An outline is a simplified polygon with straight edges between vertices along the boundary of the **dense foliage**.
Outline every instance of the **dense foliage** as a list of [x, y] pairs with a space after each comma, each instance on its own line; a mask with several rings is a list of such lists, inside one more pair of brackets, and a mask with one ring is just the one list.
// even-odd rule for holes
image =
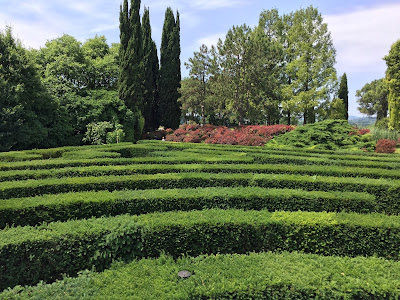
[[260, 126], [256, 125], [252, 126], [242, 126], [235, 129], [222, 126], [204, 125], [206, 126], [192, 125], [187, 125], [185, 124], [180, 126], [181, 127], [173, 132], [173, 133], [166, 136], [166, 140], [177, 142], [187, 142], [198, 143], [202, 142], [214, 144], [240, 145], [257, 146], [263, 146], [267, 141], [280, 134], [285, 133], [294, 129], [294, 127], [287, 125], [282, 125]]
[[360, 132], [348, 124], [347, 120], [327, 120], [316, 123], [298, 127], [293, 131], [284, 135], [274, 138], [268, 145], [272, 147], [280, 147], [289, 146], [301, 148], [320, 149], [359, 149], [363, 148], [367, 150], [370, 150], [374, 148], [374, 142], [371, 141], [371, 136], [365, 131]]
[[[248, 255], [206, 255], [196, 258], [186, 257], [175, 260], [164, 255], [157, 259], [145, 259], [125, 265], [120, 263], [102, 273], [84, 272], [77, 278], [68, 278], [51, 285], [41, 283], [36, 287], [17, 287], [2, 294], [7, 299], [50, 299], [66, 298], [71, 299], [131, 299], [135, 297], [141, 299], [278, 299], [397, 299], [399, 284], [397, 275], [400, 271], [400, 263], [377, 258], [365, 258], [327, 257], [307, 254], [283, 252], [279, 254], [269, 253], [252, 253]], [[179, 279], [178, 272], [183, 270], [189, 270], [191, 275], [188, 279]]]
[[225, 39], [209, 49], [203, 44], [186, 65], [189, 70], [190, 77], [183, 80], [180, 99], [185, 118], [200, 123], [208, 123], [216, 125], [273, 124], [283, 123], [290, 124], [295, 123], [297, 118], [303, 117], [304, 123], [313, 123], [317, 119], [329, 118], [328, 110], [332, 96], [337, 92], [336, 72], [334, 66], [336, 56], [329, 30], [319, 11], [311, 6], [288, 14], [280, 15], [276, 9], [261, 12], [258, 26], [251, 28], [247, 25], [233, 26], [226, 35]]
[[5, 32], [0, 34], [0, 151], [5, 151], [30, 148], [44, 146], [50, 147], [55, 146], [59, 143], [59, 131], [64, 132], [62, 121], [57, 118], [58, 114], [58, 105], [51, 97], [43, 85], [34, 64], [30, 58], [28, 53], [12, 35], [11, 29], [7, 28]]
[[357, 101], [359, 105], [358, 110], [362, 113], [371, 116], [376, 114], [377, 122], [387, 117], [388, 109], [388, 99], [389, 89], [386, 80], [382, 78], [383, 79], [375, 80], [370, 83], [365, 84], [361, 90], [357, 90], [356, 95], [358, 97]]
[[[137, 144], [126, 143], [59, 148], [0, 153], [0, 288], [37, 284], [42, 280], [49, 283], [66, 275], [76, 276], [85, 269], [91, 269], [93, 279], [108, 273], [107, 269], [119, 259], [121, 268], [133, 260], [143, 268], [147, 263], [146, 257], [170, 256], [179, 261], [182, 256], [195, 256], [203, 254], [243, 254], [268, 251], [298, 251], [333, 257], [312, 256], [323, 273], [330, 272], [320, 261], [327, 259], [351, 263], [351, 259], [343, 257], [365, 256], [356, 272], [374, 262], [394, 266], [399, 259], [400, 213], [400, 187], [399, 182], [400, 158], [395, 154], [383, 154], [371, 152], [335, 152], [331, 150], [291, 148], [273, 149], [235, 145], [180, 143], [164, 141], [142, 141]], [[43, 295], [58, 285], [64, 287], [64, 281], [53, 285], [41, 283], [38, 288], [16, 287], [1, 294], [0, 297], [24, 297], [26, 291]], [[83, 286], [78, 283], [83, 277], [65, 281], [78, 280], [72, 289], [63, 290], [63, 297], [70, 292], [90, 298], [96, 285]], [[257, 131], [268, 137], [274, 127], [251, 127], [241, 129]], [[288, 278], [281, 274], [275, 274], [283, 286], [290, 285], [291, 294], [295, 292]], [[368, 130], [353, 129], [347, 136], [367, 135]], [[271, 277], [258, 273], [260, 281], [271, 284]], [[269, 259], [275, 261], [284, 259], [277, 253], [270, 253]], [[216, 286], [215, 294], [226, 296], [223, 287]], [[142, 280], [154, 282], [154, 276], [142, 274]], [[313, 288], [322, 289], [323, 285], [320, 278]], [[139, 296], [140, 287], [133, 287], [131, 292]], [[236, 284], [230, 295], [241, 293]], [[300, 263], [296, 253], [286, 253]], [[359, 282], [363, 275], [356, 273], [355, 282]], [[187, 130], [199, 130], [201, 126], [190, 126]], [[115, 290], [117, 283], [113, 281], [108, 288]], [[208, 266], [214, 271], [218, 266], [214, 262]], [[280, 286], [271, 288], [274, 292], [283, 290]], [[197, 277], [200, 270], [190, 269]], [[246, 262], [251, 256], [239, 256]], [[209, 284], [214, 285], [217, 281], [208, 279]], [[254, 295], [247, 290], [241, 295]], [[301, 254], [304, 261], [311, 256]], [[155, 296], [156, 291], [148, 291], [149, 295]], [[165, 289], [172, 290], [169, 282]], [[103, 269], [106, 273], [94, 273]], [[388, 280], [379, 275], [379, 280]], [[186, 258], [193, 262], [197, 258]]]
[[396, 151], [396, 147], [397, 141], [393, 140], [386, 139], [382, 139], [377, 141], [376, 147], [375, 151], [378, 153], [393, 153]]
[[348, 96], [349, 90], [348, 92], [347, 77], [346, 73], [344, 73], [340, 80], [340, 84], [338, 94], [338, 98], [343, 100], [344, 108], [344, 114], [342, 118], [343, 119], [348, 120], [349, 115], [348, 114], [349, 107]]
[[387, 66], [386, 75], [386, 80], [388, 84], [389, 90], [388, 100], [389, 116], [389, 129], [400, 130], [400, 39], [397, 42], [393, 44], [388, 54], [385, 58]]
[[172, 10], [169, 6], [165, 13], [165, 18], [163, 27], [160, 56], [160, 64], [159, 95], [160, 99], [159, 106], [159, 123], [163, 126], [175, 129], [179, 127], [181, 112], [178, 100], [180, 96], [179, 89], [181, 85], [181, 72], [180, 55], [181, 51], [180, 44], [180, 21], [179, 12], [177, 12], [176, 21]]

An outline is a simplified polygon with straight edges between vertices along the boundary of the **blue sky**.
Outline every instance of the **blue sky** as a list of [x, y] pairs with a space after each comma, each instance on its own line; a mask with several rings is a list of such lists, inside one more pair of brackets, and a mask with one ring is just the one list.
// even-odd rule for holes
[[[183, 64], [197, 50], [202, 43], [209, 45], [224, 37], [228, 30], [234, 25], [246, 24], [253, 27], [258, 23], [259, 14], [264, 10], [275, 8], [282, 14], [312, 5], [318, 8], [330, 30], [337, 53], [337, 62], [336, 67], [339, 77], [346, 71], [349, 88], [349, 115], [358, 115], [355, 92], [368, 82], [384, 77], [386, 66], [382, 59], [388, 52], [392, 44], [400, 38], [400, 0], [338, 0], [334, 1], [292, 0], [189, 0], [142, 0], [142, 6], [149, 7], [154, 40], [159, 48], [161, 41], [161, 34], [165, 10], [169, 5], [174, 11], [179, 10], [181, 17], [182, 76], [187, 76], [188, 72]], [[25, 47], [39, 48], [45, 44], [46, 40], [57, 38], [64, 34], [70, 34], [82, 42], [97, 35], [105, 35], [109, 43], [119, 42], [119, 30], [118, 26], [119, 8], [122, 0], [0, 0], [0, 31], [8, 25], [12, 26], [14, 35], [20, 39]]]

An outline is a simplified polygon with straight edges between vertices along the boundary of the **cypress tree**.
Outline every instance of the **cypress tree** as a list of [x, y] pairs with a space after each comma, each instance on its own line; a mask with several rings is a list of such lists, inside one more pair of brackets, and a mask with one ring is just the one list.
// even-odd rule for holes
[[389, 115], [389, 129], [393, 130], [400, 130], [400, 39], [392, 45], [388, 55], [384, 58], [386, 61], [387, 66], [386, 75], [386, 81], [388, 85], [389, 89], [388, 101]]
[[144, 120], [142, 115], [143, 105], [143, 57], [142, 34], [139, 11], [140, 9], [140, 0], [131, 0], [131, 4], [129, 9], [127, 0], [124, 0], [123, 4], [120, 8], [120, 66], [119, 89], [119, 98], [124, 101], [127, 106], [132, 112], [131, 120], [127, 120], [127, 123], [131, 124], [130, 128], [124, 127], [128, 140], [137, 141], [141, 136], [144, 124]]
[[338, 98], [343, 100], [343, 102], [345, 106], [345, 112], [344, 119], [347, 120], [348, 120], [348, 92], [349, 94], [347, 82], [347, 76], [345, 72], [341, 78], [341, 80], [340, 85], [338, 93]]
[[158, 108], [159, 102], [158, 90], [159, 68], [159, 64], [156, 44], [151, 37], [151, 31], [149, 10], [145, 7], [142, 22], [142, 26], [144, 62], [144, 80], [143, 103], [143, 114], [145, 121], [145, 130], [150, 131], [158, 128], [159, 124]]
[[166, 11], [163, 29], [161, 47], [161, 62], [159, 88], [160, 98], [159, 112], [161, 125], [166, 127], [175, 128], [179, 127], [181, 112], [179, 104], [177, 100], [181, 97], [179, 91], [181, 78], [180, 63], [180, 21], [178, 11], [176, 22], [172, 10], [169, 6]]

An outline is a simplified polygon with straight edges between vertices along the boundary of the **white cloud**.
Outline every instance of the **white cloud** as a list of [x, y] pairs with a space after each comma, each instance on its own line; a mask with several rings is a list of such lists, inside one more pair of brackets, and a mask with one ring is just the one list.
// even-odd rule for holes
[[189, 3], [194, 7], [200, 9], [207, 9], [209, 10], [222, 8], [233, 7], [246, 3], [246, 2], [238, 0], [211, 0], [213, 1], [207, 0], [193, 0]]
[[382, 58], [387, 55], [392, 44], [400, 38], [400, 4], [387, 4], [365, 9], [362, 9], [349, 13], [337, 15], [330, 15], [324, 16], [324, 20], [328, 25], [329, 30], [331, 31], [334, 45], [337, 50], [337, 55], [338, 69], [343, 71], [350, 70], [353, 72], [369, 72], [378, 70], [384, 72], [386, 66]]
[[211, 34], [213, 35], [206, 36], [197, 40], [197, 43], [198, 47], [199, 47], [204, 44], [208, 47], [211, 47], [212, 45], [217, 46], [218, 40], [221, 38], [223, 40], [225, 39], [226, 33], [227, 32], [220, 32], [222, 33]]

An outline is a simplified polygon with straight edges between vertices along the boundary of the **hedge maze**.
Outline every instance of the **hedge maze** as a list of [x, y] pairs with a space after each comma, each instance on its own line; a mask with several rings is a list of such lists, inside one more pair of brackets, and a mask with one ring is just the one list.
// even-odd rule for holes
[[[143, 141], [135, 145], [126, 143], [100, 146], [75, 147], [0, 153], [0, 299], [292, 299], [399, 299], [400, 293], [400, 156], [371, 153], [266, 149], [258, 147]], [[180, 270], [188, 270], [192, 276], [184, 280], [177, 275]]]

